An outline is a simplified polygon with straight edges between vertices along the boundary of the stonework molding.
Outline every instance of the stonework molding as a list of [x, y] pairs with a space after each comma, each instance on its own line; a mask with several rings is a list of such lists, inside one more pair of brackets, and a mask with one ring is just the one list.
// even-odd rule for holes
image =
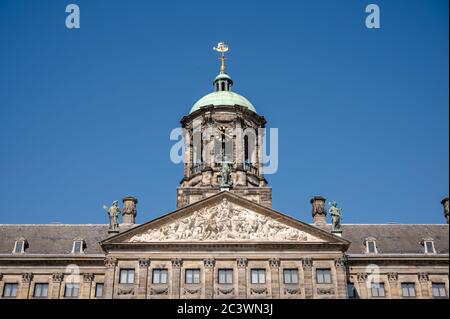
[[192, 289], [186, 288], [185, 287], [183, 291], [185, 295], [189, 295], [200, 294], [201, 292], [201, 288]]
[[398, 273], [396, 272], [389, 272], [388, 275], [388, 281], [393, 282], [398, 281]]
[[299, 288], [285, 288], [284, 290], [285, 294], [293, 295], [297, 295], [301, 294], [301, 289]]
[[234, 292], [234, 288], [230, 288], [226, 289], [218, 287], [217, 290], [217, 294], [220, 295], [220, 294], [225, 295], [233, 294]]
[[429, 280], [429, 278], [428, 273], [424, 272], [422, 272], [418, 274], [419, 281], [425, 282]]
[[62, 282], [64, 278], [64, 274], [62, 273], [53, 273], [52, 276], [52, 281], [55, 282]]
[[221, 203], [213, 206], [205, 207], [189, 215], [156, 228], [145, 231], [144, 233], [133, 236], [129, 241], [143, 243], [151, 242], [196, 241], [204, 241], [208, 242], [215, 241], [233, 241], [252, 240], [260, 242], [279, 241], [310, 242], [322, 242], [324, 241], [310, 234], [275, 220], [272, 217], [263, 215], [230, 202], [225, 197]]
[[247, 267], [248, 263], [248, 259], [246, 258], [238, 258], [236, 259], [237, 263], [237, 267], [239, 268], [243, 268]]
[[339, 268], [344, 268], [346, 265], [346, 258], [342, 257], [338, 257], [340, 258], [335, 258], [334, 261], [336, 267]]
[[215, 259], [213, 258], [207, 258], [203, 260], [204, 266], [207, 268], [213, 268], [215, 265]]
[[269, 259], [269, 264], [271, 268], [279, 268], [280, 264], [280, 259], [276, 258], [273, 258]]
[[318, 288], [317, 290], [317, 294], [322, 295], [333, 295], [335, 294], [335, 290], [332, 288]]
[[255, 287], [250, 289], [251, 294], [256, 294], [258, 295], [267, 294], [268, 292], [267, 288], [264, 287], [258, 288]]
[[172, 260], [171, 258], [172, 267], [175, 268], [181, 268], [183, 264], [183, 259], [179, 258], [173, 258]]
[[151, 288], [150, 290], [150, 294], [153, 295], [168, 295], [169, 288], [168, 290], [167, 286], [166, 288]]
[[357, 273], [357, 281], [360, 282], [366, 282], [368, 275], [369, 274], [365, 273], [359, 272], [361, 273]]
[[115, 267], [117, 263], [117, 259], [113, 257], [106, 257], [104, 261], [106, 267], [109, 268], [113, 268]]
[[312, 268], [313, 262], [312, 258], [303, 258], [302, 261], [302, 265], [304, 270], [311, 270]]
[[134, 288], [122, 289], [124, 288], [118, 288], [117, 293], [117, 295], [134, 295]]
[[26, 283], [30, 283], [32, 280], [34, 275], [32, 274], [34, 273], [23, 273], [22, 276], [22, 282]]
[[141, 268], [145, 268], [149, 267], [150, 263], [150, 259], [146, 258], [140, 258], [139, 261], [139, 267]]
[[92, 273], [85, 273], [84, 272], [83, 277], [84, 282], [92, 282], [94, 279], [94, 274]]

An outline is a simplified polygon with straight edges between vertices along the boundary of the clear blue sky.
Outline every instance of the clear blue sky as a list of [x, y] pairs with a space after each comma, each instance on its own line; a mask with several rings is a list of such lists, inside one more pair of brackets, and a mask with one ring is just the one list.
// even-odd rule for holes
[[[211, 91], [211, 81], [218, 72], [217, 54], [211, 48], [222, 39], [231, 46], [227, 68], [235, 83], [234, 90], [247, 97], [267, 119], [270, 127], [279, 128], [279, 172], [266, 177], [273, 188], [273, 205], [275, 209], [311, 223], [309, 199], [314, 195], [323, 195], [329, 200], [337, 200], [343, 209], [345, 223], [441, 223], [445, 222], [440, 201], [449, 191], [448, 0], [342, 1], [186, 1], [0, 0], [0, 223], [107, 223], [107, 217], [101, 206], [127, 195], [139, 197], [137, 221], [141, 223], [175, 209], [175, 190], [182, 177], [182, 166], [171, 163], [169, 133], [197, 99]], [[365, 29], [365, 5], [376, 2], [381, 8], [381, 30]], [[65, 29], [65, 5], [77, 3], [81, 10], [81, 30]]]

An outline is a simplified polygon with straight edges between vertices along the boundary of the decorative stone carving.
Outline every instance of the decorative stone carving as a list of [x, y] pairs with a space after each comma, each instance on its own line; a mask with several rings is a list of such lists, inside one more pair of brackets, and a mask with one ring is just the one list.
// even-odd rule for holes
[[225, 295], [233, 294], [234, 292], [234, 288], [225, 289], [218, 287], [217, 290], [217, 294], [220, 295], [220, 294]]
[[419, 281], [428, 281], [429, 279], [428, 273], [424, 272], [422, 272], [418, 274]]
[[190, 294], [188, 295], [200, 294], [201, 290], [200, 288], [194, 289], [184, 288], [184, 294], [186, 295]]
[[322, 240], [302, 231], [279, 222], [271, 218], [249, 210], [229, 202], [225, 197], [220, 204], [199, 210], [186, 217], [181, 218], [171, 223], [165, 224], [158, 228], [148, 230], [144, 233], [133, 236], [128, 242], [192, 241], [231, 241], [254, 240], [259, 242], [264, 241], [285, 241], [318, 242]]
[[243, 268], [247, 267], [248, 263], [248, 259], [246, 258], [238, 258], [236, 259], [237, 263], [237, 267], [239, 268]]
[[30, 283], [32, 281], [33, 277], [33, 273], [23, 273], [22, 276], [22, 281], [25, 283]]
[[208, 268], [213, 268], [215, 265], [215, 259], [213, 258], [207, 258], [203, 260], [204, 264], [205, 267]]
[[277, 258], [273, 258], [269, 259], [269, 264], [271, 268], [279, 268], [280, 264], [280, 260]]
[[117, 259], [113, 257], [106, 257], [104, 261], [105, 262], [105, 266], [108, 268], [113, 268], [115, 267], [117, 263]]
[[299, 288], [285, 288], [284, 290], [285, 294], [294, 295], [299, 295], [301, 293], [301, 289]]
[[171, 260], [172, 266], [172, 267], [177, 268], [181, 268], [183, 264], [183, 260], [180, 258], [174, 258]]
[[146, 258], [140, 258], [139, 261], [139, 267], [142, 268], [147, 268], [150, 264], [150, 259]]
[[311, 258], [304, 258], [302, 261], [302, 265], [304, 270], [310, 270], [312, 269], [313, 261]]
[[94, 274], [92, 273], [85, 273], [84, 272], [83, 277], [84, 282], [92, 282], [94, 279]]
[[341, 268], [345, 267], [346, 261], [346, 259], [344, 257], [334, 258], [335, 265], [337, 268]]
[[129, 197], [125, 197], [121, 200], [123, 201], [122, 216], [122, 220], [124, 224], [134, 224], [137, 213], [136, 205], [138, 201], [136, 197], [131, 196], [127, 196]]
[[318, 288], [317, 290], [317, 294], [322, 295], [333, 295], [335, 294], [335, 290], [332, 288]]
[[64, 278], [64, 274], [62, 273], [53, 273], [52, 276], [52, 281], [55, 282], [62, 282], [62, 281]]
[[168, 295], [168, 288], [151, 288], [150, 290], [150, 294], [153, 295]]
[[134, 295], [134, 288], [130, 288], [126, 289], [118, 288], [117, 295]]
[[251, 294], [259, 294], [257, 295], [267, 294], [268, 292], [267, 288], [257, 288], [255, 287], [250, 289]]
[[365, 282], [367, 280], [368, 274], [366, 273], [357, 273], [357, 281], [360, 282]]
[[397, 281], [398, 279], [398, 273], [396, 272], [392, 272], [388, 273], [388, 280], [391, 282]]

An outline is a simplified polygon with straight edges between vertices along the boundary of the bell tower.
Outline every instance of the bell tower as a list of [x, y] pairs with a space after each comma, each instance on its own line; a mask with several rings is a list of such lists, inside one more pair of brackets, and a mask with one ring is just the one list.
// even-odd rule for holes
[[194, 104], [189, 113], [181, 119], [181, 124], [184, 131], [184, 144], [185, 148], [184, 161], [184, 175], [177, 190], [177, 208], [183, 207], [222, 191], [229, 191], [268, 207], [272, 207], [272, 191], [263, 175], [262, 147], [264, 139], [266, 119], [257, 113], [255, 107], [244, 97], [232, 91], [233, 81], [226, 71], [225, 62], [225, 54], [229, 49], [225, 43], [221, 42], [213, 49], [221, 54], [220, 58], [221, 64], [219, 73], [213, 81], [213, 92], [204, 96]]

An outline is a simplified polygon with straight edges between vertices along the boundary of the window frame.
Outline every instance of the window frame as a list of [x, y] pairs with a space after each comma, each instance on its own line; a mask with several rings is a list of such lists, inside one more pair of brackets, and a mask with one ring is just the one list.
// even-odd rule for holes
[[[85, 241], [81, 239], [75, 239], [73, 242], [72, 249], [72, 253], [75, 254], [83, 254], [85, 249]], [[80, 250], [78, 251], [77, 252], [75, 248], [78, 243], [80, 246]]]
[[[24, 239], [19, 239], [15, 241], [14, 247], [12, 253], [15, 254], [24, 254], [27, 247], [27, 241]], [[21, 248], [20, 252], [17, 252], [17, 247], [18, 243], [21, 243]]]
[[[331, 284], [333, 283], [331, 269], [329, 268], [317, 268], [316, 271], [316, 283], [319, 284]], [[329, 277], [329, 281], [324, 280], [327, 278], [322, 274], [326, 272], [328, 272]], [[323, 280], [321, 283], [319, 280], [319, 278], [322, 278]], [[320, 277], [319, 276], [320, 274]]]
[[[433, 282], [432, 285], [432, 294], [433, 298], [447, 298], [447, 293], [446, 289], [445, 284], [444, 282]], [[439, 293], [439, 295], [435, 295], [435, 289], [438, 289]], [[441, 288], [444, 294], [445, 295], [441, 295]], [[435, 286], [437, 285], [442, 286], [437, 288], [436, 288]]]
[[[255, 268], [251, 269], [250, 273], [251, 279], [250, 277], [251, 284], [258, 284], [263, 285], [261, 284], [266, 284], [267, 280], [266, 275], [266, 269], [262, 268]], [[254, 279], [254, 274], [255, 272], [257, 276], [256, 277], [257, 279], [255, 283]], [[260, 276], [264, 275], [263, 276], [263, 277]], [[263, 280], [260, 279], [264, 278], [263, 279]]]
[[[104, 283], [102, 282], [98, 282], [96, 283], [95, 284], [95, 298], [102, 298], [104, 293]], [[101, 294], [99, 295], [98, 293], [99, 289], [97, 288], [101, 287]]]
[[[201, 283], [201, 270], [198, 268], [188, 268], [190, 269], [185, 269], [185, 284], [192, 285]], [[188, 274], [191, 273], [191, 281], [188, 281]], [[199, 276], [196, 276], [197, 275]], [[197, 279], [199, 280], [196, 280]]]
[[[358, 299], [358, 296], [356, 288], [354, 283], [352, 282], [347, 282], [347, 291], [348, 299]], [[352, 295], [351, 296], [350, 291], [352, 291]]]
[[[219, 268], [218, 271], [217, 278], [218, 284], [229, 284], [229, 285], [233, 284], [234, 280], [233, 279], [234, 272], [232, 268]], [[224, 273], [224, 281], [221, 281], [221, 273]], [[230, 281], [227, 279], [231, 279]]]
[[[36, 282], [34, 285], [33, 294], [33, 298], [48, 298], [48, 296], [49, 284], [45, 282]], [[42, 295], [42, 288], [45, 287], [47, 288], [44, 291], [47, 293], [44, 295]], [[39, 291], [40, 293], [40, 295], [38, 296], [36, 295], [38, 291], [38, 287], [40, 287]]]
[[[167, 284], [168, 282], [168, 269], [166, 268], [155, 268], [153, 269], [152, 270], [152, 284]], [[162, 282], [162, 280], [160, 280], [164, 277], [160, 276], [164, 273], [165, 275], [165, 282]], [[155, 281], [156, 276], [157, 278], [158, 278], [158, 282]], [[157, 276], [155, 275], [159, 275]]]
[[[19, 284], [16, 282], [5, 282], [4, 285], [2, 293], [2, 298], [12, 299], [17, 298], [17, 294], [19, 289]], [[5, 295], [7, 287], [15, 287], [15, 291], [14, 289], [10, 289], [10, 294], [7, 296]], [[11, 295], [11, 292], [14, 291], [14, 295]]]
[[[135, 282], [135, 269], [133, 268], [120, 268], [119, 273], [119, 284], [134, 284]], [[121, 280], [123, 279], [123, 273], [126, 273], [125, 280], [126, 281]], [[132, 274], [132, 280], [130, 280], [130, 274]]]
[[[383, 282], [372, 282], [371, 285], [371, 298], [386, 298], [386, 294], [385, 283]], [[377, 294], [375, 297], [374, 290], [375, 288], [377, 292]], [[381, 290], [383, 295], [380, 295], [380, 292]], [[379, 287], [374, 287], [377, 286]]]
[[[401, 282], [402, 296], [404, 298], [415, 298], [417, 297], [416, 284], [413, 282], [403, 282], [402, 284]], [[415, 295], [412, 295], [410, 294], [411, 290], [412, 287], [414, 294]], [[408, 293], [408, 295], [405, 295], [405, 291], [409, 292]]]
[[[436, 250], [434, 244], [434, 240], [428, 239], [427, 239], [423, 241], [424, 250], [425, 254], [436, 254]], [[428, 246], [429, 243], [431, 246], [431, 251], [429, 251]]]
[[[288, 285], [293, 284], [299, 284], [299, 272], [297, 268], [287, 268], [283, 269], [283, 283]], [[290, 282], [287, 282], [286, 279], [288, 274], [289, 274]], [[295, 273], [296, 279], [296, 281], [293, 281], [293, 273]]]
[[[65, 284], [64, 291], [64, 298], [78, 298], [80, 294], [80, 283], [70, 283], [66, 282]], [[75, 296], [73, 293], [75, 291], [77, 292]], [[70, 290], [70, 295], [68, 295], [68, 293]]]

